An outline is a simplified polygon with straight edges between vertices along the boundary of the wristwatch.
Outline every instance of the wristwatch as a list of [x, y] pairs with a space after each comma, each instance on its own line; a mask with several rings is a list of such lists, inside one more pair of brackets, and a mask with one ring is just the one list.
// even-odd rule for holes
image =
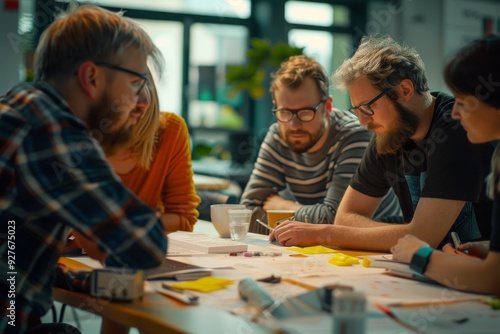
[[430, 258], [431, 255], [434, 250], [434, 249], [428, 246], [424, 246], [417, 250], [418, 251], [414, 254], [410, 263], [410, 269], [411, 269], [421, 274], [424, 274], [428, 265]]

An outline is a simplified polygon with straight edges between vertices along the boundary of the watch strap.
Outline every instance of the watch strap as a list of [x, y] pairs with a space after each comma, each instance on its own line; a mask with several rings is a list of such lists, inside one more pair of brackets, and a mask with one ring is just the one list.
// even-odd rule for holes
[[410, 269], [411, 269], [423, 275], [427, 268], [430, 258], [431, 255], [434, 250], [434, 249], [428, 246], [424, 246], [417, 250], [418, 251], [414, 254], [410, 263]]

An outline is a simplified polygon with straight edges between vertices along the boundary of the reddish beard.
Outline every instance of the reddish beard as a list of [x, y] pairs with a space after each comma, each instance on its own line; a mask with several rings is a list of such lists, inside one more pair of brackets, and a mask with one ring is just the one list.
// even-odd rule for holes
[[[300, 154], [304, 153], [310, 150], [319, 140], [324, 133], [326, 129], [325, 121], [317, 132], [313, 134], [303, 130], [290, 130], [285, 133], [285, 141], [293, 152]], [[292, 135], [296, 134], [308, 136], [307, 142], [295, 141], [288, 136]]]
[[[395, 101], [393, 101], [393, 105], [395, 106], [398, 116], [393, 130], [387, 133], [375, 133], [375, 139], [376, 149], [379, 154], [394, 154], [399, 151], [404, 144], [411, 138], [418, 128], [419, 120], [418, 116], [414, 112]], [[368, 130], [372, 130], [378, 126], [374, 125], [371, 129], [368, 125]]]
[[[121, 148], [126, 146], [126, 145], [131, 139], [133, 127], [126, 122], [118, 128], [115, 127], [119, 120], [125, 117], [128, 119], [135, 109], [133, 111], [125, 112], [120, 110], [121, 107], [113, 108], [112, 100], [107, 95], [100, 104], [90, 110], [87, 120], [88, 126], [92, 135], [100, 144], [106, 154], [111, 155]], [[129, 108], [129, 106], [125, 104], [124, 108]]]

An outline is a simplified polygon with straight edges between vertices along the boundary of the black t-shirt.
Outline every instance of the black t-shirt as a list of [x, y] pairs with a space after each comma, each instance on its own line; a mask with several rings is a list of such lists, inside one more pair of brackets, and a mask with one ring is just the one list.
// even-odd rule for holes
[[500, 145], [497, 145], [492, 162], [492, 169], [493, 175], [490, 186], [490, 196], [493, 197], [494, 202], [493, 203], [492, 230], [490, 242], [490, 251], [500, 252]]
[[[418, 143], [412, 140], [407, 141], [399, 152], [393, 155], [381, 155], [376, 152], [374, 138], [371, 142], [350, 184], [353, 188], [362, 193], [374, 197], [382, 197], [391, 186], [397, 194], [406, 223], [411, 220], [420, 197], [450, 199], [468, 201], [450, 231], [455, 231], [459, 233], [461, 239], [465, 241], [477, 239], [480, 235], [473, 210], [472, 202], [478, 201], [485, 178], [489, 170], [489, 163], [493, 148], [491, 144], [474, 145], [468, 141], [465, 130], [461, 126], [459, 122], [451, 119], [451, 111], [455, 102], [452, 96], [442, 93], [431, 93], [436, 97], [434, 113], [429, 130], [424, 139]], [[447, 238], [443, 242], [452, 241]]]

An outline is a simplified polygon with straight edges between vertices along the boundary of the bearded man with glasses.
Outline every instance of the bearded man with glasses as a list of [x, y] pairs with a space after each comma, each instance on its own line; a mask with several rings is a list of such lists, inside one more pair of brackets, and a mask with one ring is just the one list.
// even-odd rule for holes
[[[103, 149], [109, 153], [128, 143], [132, 130], [143, 111], [137, 104], [145, 98], [142, 90], [148, 78], [148, 58], [156, 68], [161, 69], [161, 55], [147, 34], [137, 23], [118, 14], [87, 4], [77, 8], [72, 4], [67, 14], [57, 19], [43, 32], [35, 54], [35, 83], [23, 83], [11, 89], [0, 101], [0, 257], [0, 269], [2, 273], [10, 273], [15, 283], [15, 292], [5, 279], [0, 282], [0, 333], [78, 333], [77, 329], [64, 324], [41, 324], [40, 319], [51, 306], [57, 263], [66, 242], [69, 230], [73, 230], [89, 255], [108, 266], [144, 269], [155, 267], [162, 263], [166, 252], [166, 242], [163, 225], [154, 212], [122, 184], [106, 160]], [[15, 263], [6, 260], [12, 256], [15, 250]]]
[[[270, 90], [276, 107], [271, 110], [278, 122], [270, 127], [261, 147], [254, 169], [242, 196], [241, 203], [256, 209], [253, 218], [266, 219], [265, 211], [273, 209], [295, 210], [295, 218], [299, 221], [306, 221], [313, 224], [332, 224], [340, 201], [369, 143], [372, 134], [360, 127], [357, 118], [348, 112], [332, 108], [333, 100], [329, 93], [329, 80], [326, 72], [319, 63], [305, 56], [294, 56], [282, 64], [280, 68], [273, 76], [273, 80]], [[399, 216], [400, 210], [394, 195], [389, 193], [380, 207], [374, 214], [376, 218]], [[253, 221], [251, 225], [251, 231], [267, 234], [266, 230]]]
[[[340, 87], [348, 89], [353, 107], [349, 110], [358, 117], [361, 125], [374, 132], [374, 136], [340, 203], [334, 225], [321, 227], [290, 223], [281, 224], [270, 237], [287, 246], [299, 246], [320, 245], [387, 252], [406, 234], [413, 234], [434, 247], [441, 247], [450, 240], [449, 231], [456, 231], [462, 240], [470, 241], [481, 237], [476, 220], [473, 203], [479, 201], [493, 148], [491, 145], [472, 145], [458, 122], [450, 118], [454, 100], [449, 94], [430, 91], [425, 73], [424, 64], [416, 51], [389, 38], [379, 37], [365, 37], [354, 55], [340, 66], [334, 76]], [[389, 221], [375, 221], [372, 214], [380, 204], [384, 196], [392, 190], [396, 193], [403, 213], [404, 223], [395, 225]]]

